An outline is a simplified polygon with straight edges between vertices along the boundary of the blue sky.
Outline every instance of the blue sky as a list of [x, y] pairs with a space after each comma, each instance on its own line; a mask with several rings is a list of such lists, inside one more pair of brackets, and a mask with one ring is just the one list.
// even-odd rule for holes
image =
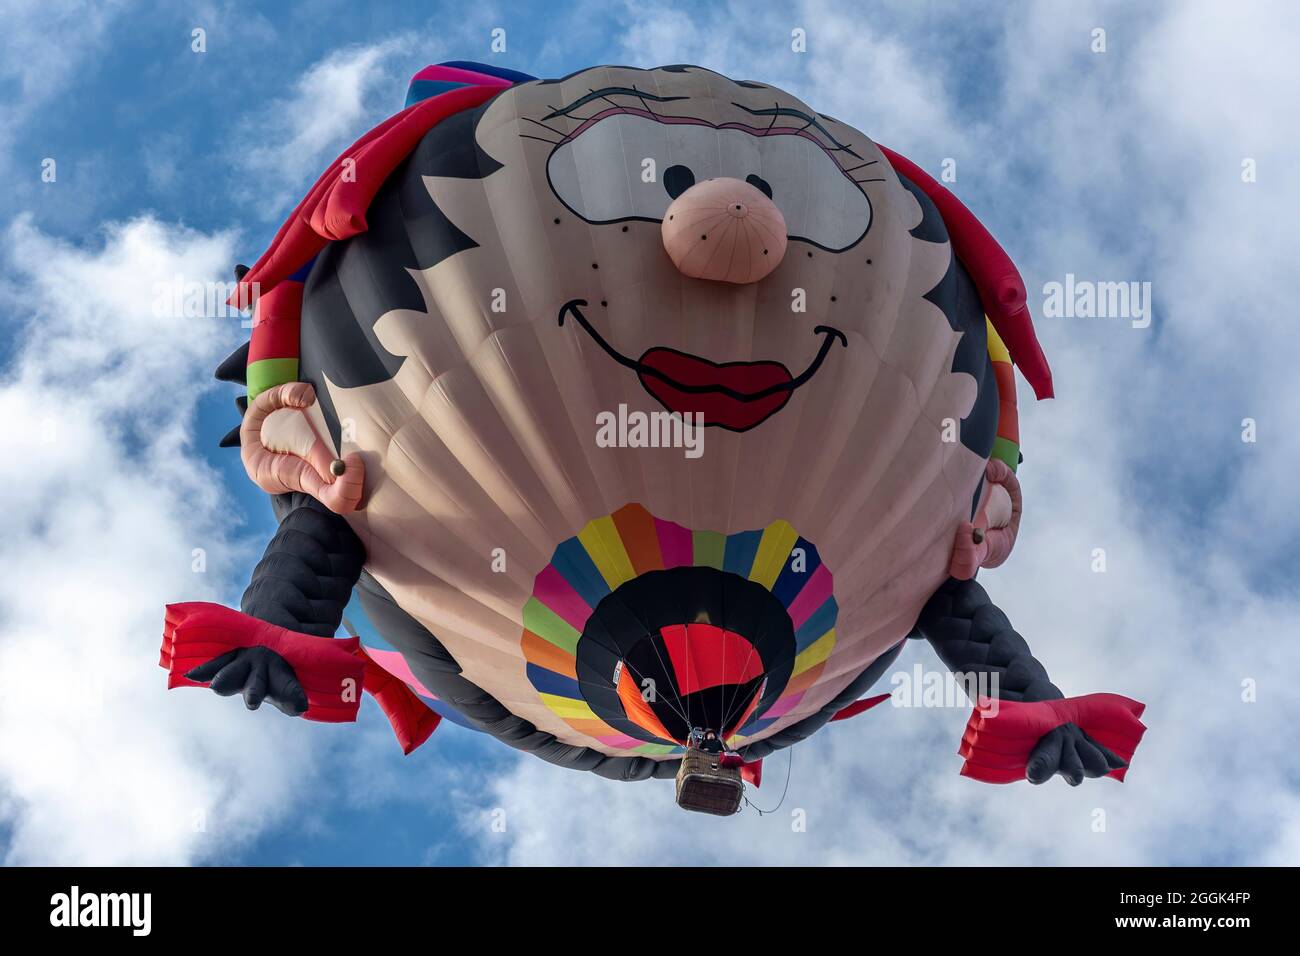
[[[0, 532], [0, 673], [0, 851], [7, 862], [488, 863], [1293, 863], [1300, 859], [1300, 781], [1293, 749], [1300, 612], [1294, 575], [1300, 515], [1293, 315], [1300, 17], [1291, 3], [641, 3], [276, 3], [10, 3], [0, 44], [0, 200], [0, 413], [12, 442], [1, 468], [11, 501]], [[252, 263], [311, 180], [354, 138], [402, 106], [407, 78], [427, 62], [475, 58], [549, 77], [599, 63], [694, 63], [776, 84], [938, 173], [945, 158], [957, 160], [956, 190], [1018, 261], [1056, 378], [1058, 399], [1022, 408], [1026, 518], [1015, 556], [982, 580], [1068, 694], [1112, 690], [1147, 701], [1150, 731], [1126, 784], [981, 787], [956, 775], [963, 709], [878, 709], [795, 749], [790, 792], [780, 814], [718, 821], [682, 817], [665, 784], [621, 785], [559, 770], [446, 723], [420, 752], [403, 759], [373, 706], [355, 727], [308, 726], [193, 692], [165, 693], [155, 664], [163, 603], [184, 599], [235, 602], [273, 524], [266, 499], [217, 441], [236, 421], [231, 388], [210, 382], [211, 368], [247, 335], [234, 320], [151, 318], [151, 286], [176, 274], [226, 280], [234, 262]], [[1066, 277], [1152, 283], [1154, 320], [1043, 318], [1043, 287]], [[770, 759], [759, 805], [775, 804], [787, 769], [785, 754]], [[926, 647], [909, 647], [898, 668], [934, 663]], [[807, 30], [808, 53], [790, 51], [793, 28]], [[506, 29], [506, 53], [491, 52], [492, 29]], [[206, 30], [206, 53], [191, 51], [192, 29]], [[190, 570], [194, 547], [208, 555], [203, 574]], [[57, 181], [41, 181], [44, 159], [57, 161]], [[1107, 552], [1107, 572], [1093, 571], [1094, 549]], [[1257, 441], [1243, 442], [1243, 419], [1256, 422]], [[790, 810], [805, 811], [807, 829], [792, 829]]]

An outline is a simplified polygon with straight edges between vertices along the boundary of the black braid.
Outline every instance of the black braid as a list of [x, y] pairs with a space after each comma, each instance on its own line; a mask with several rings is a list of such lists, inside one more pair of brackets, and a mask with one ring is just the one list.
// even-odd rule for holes
[[950, 579], [937, 590], [924, 607], [911, 636], [927, 638], [946, 667], [958, 674], [997, 675], [997, 698], [1014, 701], [1037, 701], [1064, 698], [1063, 694], [1050, 680], [1046, 669], [1032, 654], [1026, 642], [976, 581]]
[[243, 612], [264, 621], [314, 636], [333, 637], [365, 562], [365, 547], [344, 519], [307, 494], [295, 493], [277, 496], [274, 501], [280, 523], [253, 575], [240, 603]]

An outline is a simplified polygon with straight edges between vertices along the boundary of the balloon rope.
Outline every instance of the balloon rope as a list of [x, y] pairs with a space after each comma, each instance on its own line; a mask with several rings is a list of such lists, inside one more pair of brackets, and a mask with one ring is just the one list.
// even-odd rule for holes
[[[664, 696], [663, 699], [682, 720], [690, 732], [690, 719], [673, 702], [672, 697]], [[628, 671], [633, 673], [634, 680], [640, 685], [640, 675], [635, 674], [635, 668], [624, 657], [623, 662]], [[658, 685], [652, 681], [654, 688], [653, 692], [656, 700], [660, 699]], [[661, 666], [663, 666], [662, 658], [661, 660]], [[664, 673], [669, 673], [666, 669]], [[656, 648], [656, 655], [658, 653]]]
[[[674, 674], [674, 670], [665, 662], [653, 635], [649, 635], [650, 644], [660, 665], [662, 673], [666, 676]], [[687, 737], [692, 728], [689, 716], [675, 706], [670, 698], [665, 698], [682, 719], [687, 728]], [[657, 684], [654, 684], [654, 693], [657, 700], [660, 692]], [[678, 696], [676, 687], [671, 688], [674, 697]]]
[[[734, 689], [730, 699], [727, 703], [722, 723], [723, 727], [718, 729], [720, 734], [730, 725], [732, 717], [740, 700], [745, 699], [738, 697], [739, 685], [733, 685]], [[745, 672], [755, 651], [755, 642], [750, 642], [749, 650], [741, 669], [741, 676]], [[762, 683], [766, 676], [765, 672], [759, 675], [757, 685], [754, 693], [757, 694], [762, 687]], [[752, 694], [748, 700], [754, 699]], [[725, 639], [725, 627], [724, 629], [724, 641]], [[747, 700], [744, 706], [748, 706]]]
[[790, 781], [793, 758], [793, 745], [786, 749], [790, 752], [787, 767], [787, 774], [782, 794], [776, 806], [768, 810], [764, 810], [758, 807], [749, 800], [747, 796], [744, 799], [746, 804], [757, 812], [761, 816], [775, 812], [781, 808], [787, 795]]
[[[774, 671], [782, 667], [787, 663], [792, 663], [797, 657], [797, 650], [786, 658], [774, 662], [771, 666], [764, 669], [757, 678], [761, 685], [762, 681], [766, 680]], [[731, 711], [734, 707], [729, 707], [726, 721], [730, 721]], [[753, 646], [751, 643], [751, 654], [753, 650]]]

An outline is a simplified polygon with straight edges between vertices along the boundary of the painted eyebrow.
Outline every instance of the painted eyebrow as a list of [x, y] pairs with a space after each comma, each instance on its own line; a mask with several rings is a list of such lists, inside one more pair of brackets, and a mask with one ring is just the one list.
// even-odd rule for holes
[[624, 87], [605, 87], [588, 93], [564, 107], [555, 110], [542, 119], [550, 120], [569, 113], [594, 100], [603, 98], [608, 95], [620, 94], [663, 103], [689, 99], [687, 96], [660, 96], [634, 88]]
[[807, 125], [814, 128], [833, 144], [836, 150], [846, 152], [858, 159], [863, 158], [846, 145], [839, 142], [834, 135], [821, 124], [815, 117], [795, 108], [775, 106], [770, 108], [752, 109], [734, 101], [732, 105], [754, 116], [769, 116], [774, 118], [778, 116], [787, 116], [804, 120]]

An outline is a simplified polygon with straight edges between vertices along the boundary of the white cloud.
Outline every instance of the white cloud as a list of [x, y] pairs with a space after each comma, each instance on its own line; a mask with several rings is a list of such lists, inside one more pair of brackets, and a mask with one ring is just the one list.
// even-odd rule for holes
[[304, 187], [312, 182], [337, 155], [366, 130], [399, 110], [404, 99], [406, 59], [413, 46], [412, 37], [400, 36], [373, 44], [336, 49], [313, 65], [295, 82], [291, 95], [274, 100], [243, 118], [235, 136], [237, 161], [244, 173], [248, 196], [254, 195], [272, 220], [299, 200]]
[[123, 0], [94, 4], [65, 0], [12, 0], [5, 8], [5, 30], [0, 33], [0, 83], [17, 88], [7, 107], [7, 117], [14, 121], [26, 116], [58, 94], [65, 82], [76, 70], [80, 56], [101, 48], [113, 20], [129, 5]]
[[[164, 603], [180, 600], [230, 600], [236, 567], [242, 574], [255, 555], [232, 532], [232, 506], [218, 477], [194, 451], [191, 438], [199, 384], [238, 335], [234, 322], [153, 315], [154, 284], [179, 275], [201, 281], [225, 276], [231, 260], [232, 236], [201, 234], [145, 218], [111, 226], [85, 249], [44, 235], [24, 216], [5, 235], [7, 281], [0, 295], [15, 353], [0, 382], [0, 419], [8, 423], [0, 476], [7, 493], [0, 540], [0, 650], [0, 819], [10, 832], [5, 863], [176, 863], [219, 857], [276, 820], [289, 805], [288, 782], [309, 771], [312, 739], [299, 724], [244, 713], [238, 703], [194, 691], [167, 692], [158, 660]], [[195, 547], [207, 551], [207, 573], [190, 570]]]
[[[705, 19], [684, 7], [626, 3], [627, 24], [619, 39], [620, 53], [614, 60], [645, 68], [675, 63], [688, 63], [709, 68], [737, 79], [751, 79], [777, 86], [805, 99], [818, 111], [852, 123], [870, 136], [879, 135], [886, 145], [912, 148], [918, 161], [949, 155], [962, 144], [967, 133], [951, 115], [945, 63], [932, 54], [921, 55], [905, 37], [886, 32], [881, 23], [907, 14], [906, 6], [885, 16], [865, 16], [853, 5], [809, 1], [792, 7], [729, 3], [715, 18]], [[802, 30], [807, 52], [794, 51], [792, 31]]]
[[366, 131], [402, 109], [410, 76], [426, 65], [452, 59], [493, 59], [491, 31], [504, 21], [494, 3], [477, 3], [456, 11], [454, 19], [435, 16], [436, 30], [416, 29], [371, 42], [334, 49], [313, 64], [294, 83], [291, 92], [275, 97], [240, 116], [231, 137], [233, 162], [241, 177], [233, 191], [270, 220], [277, 220], [304, 196], [306, 189], [343, 150]]
[[[0, 99], [5, 105], [0, 114], [0, 175], [8, 185], [7, 198], [16, 208], [40, 194], [42, 168], [37, 164], [50, 157], [60, 161], [60, 174], [66, 178], [70, 172], [94, 180], [101, 188], [111, 185], [97, 174], [99, 163], [95, 156], [51, 157], [42, 152], [26, 158], [31, 165], [21, 171], [15, 167], [14, 144], [20, 142], [24, 128], [41, 110], [57, 100], [87, 61], [105, 48], [110, 29], [127, 8], [130, 0], [109, 0], [95, 5], [66, 0], [16, 0], [5, 5], [3, 27], [0, 31]], [[22, 143], [24, 150], [38, 147], [31, 143]]]

